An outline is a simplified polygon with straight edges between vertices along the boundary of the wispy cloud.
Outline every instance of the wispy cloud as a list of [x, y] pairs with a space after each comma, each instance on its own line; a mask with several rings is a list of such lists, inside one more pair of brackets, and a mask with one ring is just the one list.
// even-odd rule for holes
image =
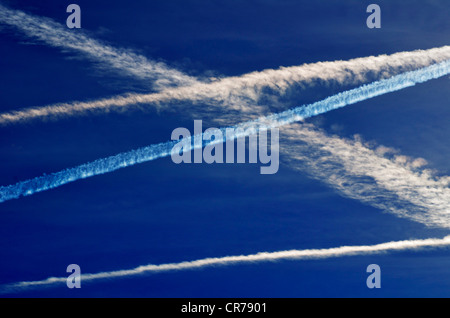
[[[414, 240], [394, 241], [373, 245], [351, 246], [344, 246], [333, 248], [279, 251], [275, 252], [261, 252], [256, 254], [232, 256], [209, 258], [202, 259], [177, 263], [171, 263], [156, 265], [152, 264], [140, 266], [132, 269], [103, 272], [92, 274], [81, 274], [81, 281], [82, 283], [100, 280], [163, 272], [196, 269], [214, 266], [226, 266], [245, 263], [250, 263], [274, 261], [289, 260], [323, 259], [348, 256], [363, 255], [409, 250], [417, 250], [427, 248], [431, 248], [446, 247], [450, 245], [450, 235], [441, 239], [435, 238], [420, 240]], [[0, 293], [9, 293], [20, 292], [32, 288], [38, 288], [56, 286], [67, 283], [67, 277], [51, 277], [46, 279], [38, 281], [26, 281], [0, 286]]]
[[[336, 84], [341, 85], [356, 85], [388, 77], [450, 59], [450, 45], [439, 48], [396, 53], [391, 55], [372, 56], [354, 59], [347, 61], [321, 62], [290, 67], [285, 67], [275, 70], [271, 69], [247, 74], [241, 76], [218, 79], [208, 83], [193, 82], [191, 86], [168, 88], [158, 93], [144, 94], [131, 94], [91, 101], [81, 102], [62, 103], [48, 106], [36, 107], [0, 114], [0, 124], [10, 124], [33, 119], [45, 119], [79, 115], [94, 111], [122, 111], [129, 108], [135, 109], [140, 106], [146, 108], [151, 107], [170, 110], [181, 109], [179, 102], [189, 102], [194, 104], [189, 107], [192, 112], [195, 108], [195, 104], [201, 104], [198, 112], [212, 111], [231, 112], [240, 116], [262, 115], [269, 113], [269, 105], [280, 105], [280, 99], [291, 90], [299, 90], [319, 84], [324, 85]], [[147, 70], [150, 76], [164, 80], [165, 76], [177, 78], [163, 68], [154, 72], [151, 67], [142, 67], [132, 59], [133, 62], [119, 64], [129, 69], [138, 71]], [[190, 78], [189, 80], [181, 81], [183, 85], [194, 80]], [[98, 54], [98, 59], [103, 59], [103, 54]], [[82, 44], [81, 49], [86, 47]]]
[[359, 139], [348, 139], [330, 136], [308, 124], [294, 124], [282, 130], [285, 137], [281, 151], [285, 153], [285, 159], [291, 168], [305, 172], [311, 177], [331, 186], [344, 196], [369, 204], [375, 207], [426, 225], [434, 227], [450, 228], [450, 176], [439, 177], [434, 175], [425, 165], [426, 161], [420, 158], [415, 159], [396, 154], [391, 149], [381, 146], [372, 148]]
[[[444, 76], [450, 73], [450, 60], [443, 62], [414, 71], [408, 72], [358, 87], [354, 89], [342, 92], [315, 103], [297, 107], [293, 109], [236, 125], [232, 127], [235, 133], [231, 135], [225, 134], [226, 128], [221, 129], [227, 141], [253, 134], [259, 130], [266, 130], [283, 126], [336, 109], [378, 96], [403, 89], [426, 81]], [[157, 144], [109, 157], [51, 174], [20, 182], [13, 185], [0, 187], [0, 203], [9, 200], [51, 189], [78, 180], [114, 171], [118, 169], [170, 155], [175, 142], [171, 141], [165, 143]], [[191, 137], [185, 140], [188, 147], [182, 148], [185, 152], [200, 146], [196, 144], [192, 144]], [[221, 140], [215, 140], [211, 143], [223, 142]]]
[[134, 53], [128, 50], [115, 48], [92, 38], [88, 36], [81, 29], [74, 32], [66, 27], [48, 18], [35, 16], [21, 11], [8, 8], [0, 4], [0, 22], [14, 27], [30, 37], [43, 42], [50, 46], [73, 51], [82, 54], [93, 61], [100, 63], [105, 67], [117, 70], [141, 79], [149, 80], [153, 80], [155, 89], [160, 90], [172, 86], [192, 85], [198, 82], [196, 79], [170, 67], [163, 63], [149, 60], [143, 56]]

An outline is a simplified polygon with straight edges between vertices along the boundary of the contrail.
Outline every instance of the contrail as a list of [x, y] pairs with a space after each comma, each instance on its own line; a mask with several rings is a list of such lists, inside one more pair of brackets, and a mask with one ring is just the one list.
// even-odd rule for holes
[[[175, 263], [171, 263], [156, 265], [152, 264], [140, 266], [132, 269], [103, 272], [92, 274], [81, 274], [81, 283], [107, 279], [154, 273], [202, 268], [213, 266], [223, 266], [246, 263], [264, 262], [286, 260], [297, 260], [320, 259], [349, 256], [362, 255], [368, 255], [386, 252], [410, 250], [416, 250], [426, 248], [432, 248], [445, 247], [450, 245], [450, 235], [441, 239], [433, 238], [420, 240], [413, 240], [393, 241], [374, 245], [352, 246], [343, 246], [334, 248], [278, 251], [276, 252], [261, 252], [256, 254], [232, 256], [209, 258]], [[48, 287], [60, 284], [65, 284], [67, 281], [67, 277], [51, 277], [46, 279], [38, 281], [24, 281], [0, 286], [0, 293], [8, 293], [19, 292], [31, 288]]]
[[[279, 127], [368, 99], [391, 92], [444, 76], [450, 73], [450, 60], [414, 71], [404, 73], [391, 78], [378, 81], [336, 94], [321, 101], [304, 106], [297, 107], [293, 109], [239, 124], [228, 128], [233, 128], [234, 134], [226, 134], [226, 128], [222, 128], [223, 134], [227, 140], [232, 140], [250, 135], [262, 130], [266, 130]], [[69, 169], [6, 186], [0, 188], [0, 202], [13, 199], [58, 187], [70, 182], [114, 171], [118, 169], [170, 155], [175, 142], [172, 141], [146, 147], [98, 160]], [[186, 146], [182, 151], [189, 151], [206, 145], [191, 142], [196, 136], [184, 139]], [[209, 143], [219, 143], [225, 140], [215, 140]]]
[[[385, 55], [358, 58], [347, 61], [321, 62], [290, 67], [285, 67], [275, 70], [271, 69], [258, 72], [254, 72], [240, 76], [223, 78], [209, 83], [194, 83], [189, 86], [169, 88], [159, 93], [145, 94], [131, 94], [91, 101], [64, 103], [40, 107], [31, 108], [0, 114], [0, 124], [10, 124], [33, 119], [54, 119], [67, 116], [79, 115], [94, 111], [121, 111], [129, 108], [148, 107], [164, 108], [171, 110], [177, 109], [183, 101], [201, 105], [200, 112], [215, 110], [222, 111], [225, 104], [227, 111], [239, 112], [240, 116], [253, 113], [257, 111], [260, 115], [269, 113], [268, 104], [275, 106], [281, 104], [282, 99], [295, 94], [296, 90], [320, 84], [337, 85], [357, 85], [379, 79], [383, 79], [397, 74], [427, 66], [450, 59], [450, 45], [444, 47]], [[156, 76], [163, 76], [160, 71], [150, 72]], [[193, 110], [193, 104], [189, 108]]]
[[79, 30], [73, 32], [66, 27], [48, 18], [34, 16], [18, 10], [10, 9], [0, 4], [0, 22], [14, 27], [21, 31], [28, 36], [39, 40], [51, 46], [73, 51], [81, 53], [93, 61], [105, 64], [109, 67], [123, 72], [129, 75], [142, 79], [155, 81], [154, 85], [156, 89], [160, 90], [170, 86], [188, 85], [192, 85], [198, 82], [195, 78], [188, 76], [177, 70], [170, 68], [165, 64], [161, 62], [150, 61], [144, 57], [123, 49], [118, 49], [100, 42], [87, 36]]
[[316, 129], [311, 124], [293, 124], [282, 131], [286, 138], [285, 147], [281, 150], [287, 155], [283, 157], [291, 168], [305, 172], [311, 177], [331, 186], [345, 196], [371, 205], [375, 207], [392, 213], [397, 216], [406, 218], [433, 227], [450, 228], [450, 176], [437, 177], [430, 171], [422, 167], [427, 163], [422, 158], [414, 159], [404, 156], [395, 154], [392, 149], [381, 146], [372, 149], [359, 139], [352, 140], [328, 135]]

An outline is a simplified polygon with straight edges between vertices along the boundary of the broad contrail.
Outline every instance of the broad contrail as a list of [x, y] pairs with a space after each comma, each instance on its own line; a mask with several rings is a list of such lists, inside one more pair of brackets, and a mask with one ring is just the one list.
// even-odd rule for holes
[[[327, 258], [362, 255], [368, 255], [386, 252], [390, 252], [408, 250], [416, 250], [426, 248], [433, 248], [446, 247], [450, 245], [450, 235], [441, 239], [435, 238], [416, 240], [393, 241], [374, 245], [352, 246], [343, 246], [334, 248], [278, 251], [276, 252], [261, 252], [256, 254], [232, 256], [208, 258], [191, 261], [155, 265], [153, 264], [145, 265], [130, 269], [105, 272], [101, 272], [93, 274], [81, 274], [81, 283], [116, 278], [153, 273], [203, 268], [214, 266], [225, 266], [237, 264], [248, 263], [291, 260], [323, 259]], [[30, 288], [49, 287], [67, 283], [67, 277], [50, 277], [46, 279], [38, 281], [24, 281], [0, 286], [0, 293], [10, 293], [23, 291]]]
[[195, 78], [191, 77], [160, 62], [151, 61], [144, 57], [127, 50], [115, 48], [111, 46], [89, 37], [80, 30], [73, 31], [62, 25], [48, 18], [40, 17], [36, 16], [17, 10], [10, 9], [0, 4], [0, 22], [15, 27], [26, 35], [43, 42], [51, 46], [80, 53], [93, 61], [100, 63], [109, 68], [115, 69], [140, 79], [149, 80], [153, 80], [155, 88], [160, 90], [170, 86], [188, 85], [192, 85], [198, 82]]
[[[233, 126], [234, 134], [223, 134], [228, 141], [254, 134], [259, 130], [266, 130], [279, 127], [368, 99], [391, 92], [444, 76], [450, 73], [450, 60], [443, 62], [414, 71], [404, 73], [391, 78], [378, 81], [336, 94], [321, 101], [250, 121]], [[171, 154], [175, 141], [172, 141], [146, 147], [98, 160], [69, 169], [6, 186], [0, 188], [0, 202], [13, 199], [58, 187], [67, 183], [93, 176], [108, 173], [129, 166], [167, 156]], [[196, 136], [183, 140], [187, 145], [182, 151], [187, 151], [204, 146], [205, 144], [192, 143]], [[210, 143], [218, 143], [226, 140], [215, 140]], [[223, 128], [224, 133], [227, 128]]]
[[289, 167], [299, 170], [337, 190], [340, 194], [402, 217], [433, 227], [450, 228], [450, 176], [439, 177], [434, 175], [432, 171], [426, 169], [426, 161], [420, 158], [414, 159], [398, 154], [393, 150], [383, 146], [371, 147], [359, 139], [347, 139], [329, 135], [315, 128], [310, 124], [291, 124], [283, 129], [283, 135], [286, 139], [282, 151]]
[[[242, 116], [256, 112], [260, 115], [269, 113], [268, 105], [279, 110], [282, 101], [305, 87], [311, 87], [316, 84], [341, 85], [356, 85], [390, 77], [397, 74], [427, 66], [450, 59], [450, 45], [438, 48], [397, 53], [390, 55], [371, 56], [345, 61], [321, 62], [290, 67], [285, 67], [275, 70], [271, 69], [247, 74], [241, 76], [222, 78], [209, 83], [194, 82], [190, 79], [183, 82], [193, 82], [190, 86], [168, 88], [159, 93], [143, 94], [131, 94], [90, 101], [80, 102], [62, 103], [46, 106], [23, 109], [0, 114], [0, 124], [11, 124], [34, 119], [56, 119], [60, 117], [79, 115], [94, 111], [121, 111], [131, 108], [135, 109], [141, 107], [146, 109], [150, 106], [158, 109], [163, 108], [169, 110], [179, 109], [181, 102], [191, 102], [190, 110], [194, 112], [195, 104], [199, 104], [198, 112], [217, 110], [222, 112], [225, 104], [227, 110], [235, 112]], [[166, 76], [160, 72], [149, 70], [155, 77]], [[147, 68], [138, 67], [138, 71]], [[132, 65], [128, 69], [135, 69]], [[87, 47], [83, 45], [81, 49]]]

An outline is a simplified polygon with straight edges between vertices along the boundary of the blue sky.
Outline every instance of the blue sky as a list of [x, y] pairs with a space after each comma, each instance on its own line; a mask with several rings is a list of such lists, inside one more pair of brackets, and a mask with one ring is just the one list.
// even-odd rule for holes
[[[343, 197], [333, 188], [283, 164], [276, 175], [259, 175], [259, 165], [249, 164], [174, 164], [169, 157], [73, 183], [28, 197], [0, 203], [0, 284], [65, 275], [67, 264], [78, 263], [84, 273], [126, 269], [146, 264], [159, 264], [214, 257], [293, 249], [327, 248], [345, 245], [367, 245], [399, 240], [441, 237], [449, 234], [448, 229], [434, 228], [396, 216], [358, 201]], [[447, 45], [450, 28], [448, 1], [377, 1], [382, 11], [382, 29], [366, 28], [366, 6], [374, 1], [251, 1], [77, 1], [82, 10], [82, 31], [115, 47], [125, 48], [194, 76], [232, 76], [272, 68], [438, 47]], [[78, 290], [59, 287], [22, 292], [14, 296], [114, 297], [118, 296], [173, 297], [448, 297], [450, 282], [448, 249], [427, 250], [302, 261], [284, 261], [226, 266], [153, 274], [87, 284]], [[1, 185], [6, 185], [132, 149], [168, 140], [175, 127], [193, 128], [193, 120], [185, 111], [159, 112], [151, 110], [77, 116], [54, 121], [36, 121], [0, 127]], [[25, 36], [13, 28], [0, 24], [0, 112], [61, 102], [96, 99], [129, 92], [146, 92], [152, 89], [150, 83], [101, 66], [75, 53], [53, 48]], [[424, 158], [439, 176], [449, 175], [449, 81], [446, 77], [379, 97], [307, 120], [324, 131], [348, 138], [358, 133], [365, 140], [396, 149], [403, 155]], [[3, 5], [65, 24], [67, 2], [1, 1]], [[293, 106], [318, 100], [347, 88], [318, 86], [288, 101]], [[366, 288], [366, 266], [373, 263], [379, 264], [382, 271], [382, 289], [373, 290]]]

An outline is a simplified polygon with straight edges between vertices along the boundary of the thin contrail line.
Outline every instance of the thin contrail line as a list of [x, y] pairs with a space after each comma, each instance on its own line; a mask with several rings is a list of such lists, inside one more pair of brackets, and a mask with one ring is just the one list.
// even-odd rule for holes
[[185, 85], [192, 85], [199, 82], [193, 77], [191, 77], [177, 70], [171, 68], [161, 62], [150, 61], [143, 56], [134, 53], [128, 50], [115, 48], [111, 46], [89, 37], [80, 30], [73, 31], [49, 18], [39, 17], [17, 10], [10, 9], [0, 4], [0, 23], [7, 24], [16, 28], [28, 36], [39, 40], [51, 46], [70, 50], [81, 53], [93, 61], [105, 64], [109, 67], [141, 79], [151, 80], [155, 81], [155, 88], [159, 90], [172, 86]]
[[[280, 98], [292, 90], [315, 86], [318, 82], [323, 84], [356, 85], [389, 77], [407, 71], [413, 70], [450, 59], [450, 45], [444, 47], [385, 55], [358, 58], [347, 61], [321, 62], [290, 67], [283, 67], [277, 70], [270, 69], [259, 72], [254, 72], [240, 76], [224, 78], [210, 83], [194, 83], [190, 86], [169, 88], [159, 93], [145, 94], [131, 94], [90, 101], [65, 103], [19, 110], [0, 114], [0, 124], [11, 124], [34, 119], [56, 119], [60, 117], [79, 115], [93, 111], [101, 111], [124, 110], [130, 107], [134, 109], [141, 105], [146, 108], [150, 105], [158, 109], [163, 108], [171, 110], [180, 108], [180, 101], [202, 104], [201, 111], [222, 110], [225, 104], [227, 111], [235, 111], [242, 114], [263, 113], [268, 113], [267, 103], [274, 105], [280, 104]], [[162, 75], [156, 71], [155, 76]]]
[[[446, 75], [450, 73], [450, 60], [444, 62], [395, 76], [391, 78], [378, 81], [350, 90], [342, 92], [315, 103], [300, 107], [233, 126], [234, 134], [225, 134], [226, 129], [222, 128], [226, 140], [233, 140], [253, 134], [260, 130], [267, 130], [285, 125], [368, 99], [391, 92], [397, 91], [407, 87]], [[6, 186], [0, 188], [0, 202], [13, 199], [58, 187], [67, 183], [93, 176], [111, 172], [121, 168], [167, 156], [171, 154], [175, 141], [170, 141], [134, 150], [98, 160], [69, 169]], [[187, 151], [205, 146], [197, 143], [192, 144], [193, 136], [184, 140], [187, 145], [182, 151]], [[209, 143], [219, 143], [225, 140], [215, 140]]]
[[[161, 264], [157, 265], [153, 264], [144, 265], [130, 269], [96, 273], [92, 274], [81, 274], [81, 283], [86, 282], [132, 276], [153, 273], [203, 268], [213, 266], [224, 266], [244, 263], [267, 262], [272, 261], [291, 260], [323, 259], [327, 258], [374, 254], [386, 252], [410, 250], [416, 250], [426, 248], [432, 248], [445, 247], [450, 245], [450, 235], [441, 239], [433, 238], [420, 240], [412, 240], [394, 241], [373, 245], [351, 246], [343, 246], [334, 248], [278, 251], [276, 252], [261, 252], [256, 254], [232, 256], [208, 258], [185, 262]], [[38, 281], [24, 281], [0, 286], [0, 293], [9, 293], [20, 292], [30, 288], [49, 287], [67, 282], [67, 277], [50, 277], [46, 279]]]

